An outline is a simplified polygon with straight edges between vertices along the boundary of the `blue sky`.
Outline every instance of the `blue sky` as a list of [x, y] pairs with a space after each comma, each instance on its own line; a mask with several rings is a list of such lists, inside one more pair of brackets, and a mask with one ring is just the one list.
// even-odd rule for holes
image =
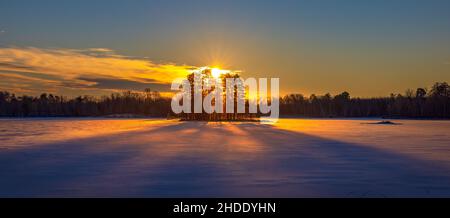
[[[356, 96], [375, 96], [386, 95], [392, 92], [403, 92], [408, 88], [428, 86], [437, 81], [449, 81], [450, 77], [450, 1], [399, 1], [340, 1], [334, 0], [324, 1], [215, 1], [173, 0], [155, 1], [83, 1], [47, 1], [0, 0], [0, 49], [11, 49], [0, 53], [0, 62], [17, 63], [42, 70], [48, 69], [33, 65], [38, 61], [23, 60], [23, 49], [30, 57], [38, 50], [40, 55], [46, 52], [71, 51], [76, 56], [81, 49], [104, 48], [110, 50], [115, 58], [123, 57], [149, 61], [156, 66], [195, 66], [216, 65], [224, 68], [243, 71], [243, 76], [264, 77], [280, 77], [282, 93], [294, 92], [323, 94], [327, 92], [337, 93], [345, 90]], [[101, 79], [129, 82], [131, 76], [120, 76], [118, 71], [109, 78], [104, 74], [90, 80], [97, 82]], [[68, 94], [84, 93], [86, 89], [78, 90], [74, 87], [70, 90], [56, 88], [51, 90]], [[21, 76], [42, 77], [47, 72], [21, 72]], [[69, 77], [61, 75], [58, 81], [73, 80], [86, 77], [86, 75], [76, 75]], [[50, 86], [40, 87], [30, 84], [28, 92], [44, 91]], [[109, 90], [97, 90], [106, 84], [96, 85], [96, 92], [103, 94]], [[65, 72], [52, 68], [54, 77]], [[14, 88], [0, 83], [0, 88], [14, 90]], [[11, 74], [12, 68], [3, 69]], [[95, 76], [95, 72], [85, 72]]]

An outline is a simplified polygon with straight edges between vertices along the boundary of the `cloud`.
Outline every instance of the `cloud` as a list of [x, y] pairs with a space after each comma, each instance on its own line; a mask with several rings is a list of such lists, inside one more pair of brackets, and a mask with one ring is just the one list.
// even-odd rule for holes
[[47, 49], [31, 47], [8, 47], [4, 48], [0, 48], [0, 74], [2, 78], [2, 83], [0, 83], [0, 89], [5, 89], [9, 87], [27, 87], [30, 92], [37, 89], [43, 89], [39, 92], [48, 92], [48, 90], [55, 90], [59, 92], [63, 92], [68, 89], [77, 90], [105, 91], [129, 89], [130, 90], [141, 90], [144, 88], [150, 88], [154, 90], [165, 91], [169, 89], [171, 81], [179, 77], [185, 77], [191, 70], [197, 68], [193, 66], [181, 65], [170, 63], [156, 63], [150, 60], [142, 58], [130, 57], [117, 54], [112, 50], [107, 48], [71, 49], [53, 48], [55, 49]]
[[57, 87], [61, 84], [56, 81], [26, 76], [19, 74], [8, 72], [0, 72], [1, 77], [0, 84], [0, 91], [6, 90], [15, 93], [26, 94], [30, 95], [37, 94], [44, 92], [57, 92], [56, 86]]
[[111, 49], [105, 48], [89, 48], [91, 49], [87, 49], [94, 52], [102, 52], [109, 53], [113, 53], [115, 52]]
[[170, 84], [163, 84], [155, 82], [139, 82], [127, 80], [109, 79], [103, 79], [99, 78], [93, 79], [85, 78], [81, 78], [82, 80], [92, 82], [94, 83], [93, 88], [102, 89], [122, 90], [141, 91], [147, 88], [149, 88], [152, 90], [157, 90], [161, 92], [169, 92], [170, 90]]

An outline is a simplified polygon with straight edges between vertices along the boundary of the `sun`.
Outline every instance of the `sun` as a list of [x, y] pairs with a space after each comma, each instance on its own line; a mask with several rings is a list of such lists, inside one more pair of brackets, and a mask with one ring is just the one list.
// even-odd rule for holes
[[214, 78], [218, 78], [222, 75], [220, 74], [223, 74], [223, 70], [221, 70], [217, 68], [212, 68], [211, 70], [211, 74]]

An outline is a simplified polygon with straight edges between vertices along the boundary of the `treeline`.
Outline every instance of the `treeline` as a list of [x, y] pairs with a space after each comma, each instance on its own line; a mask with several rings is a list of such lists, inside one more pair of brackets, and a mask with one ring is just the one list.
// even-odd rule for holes
[[[316, 117], [382, 117], [405, 118], [450, 118], [450, 88], [446, 82], [436, 83], [428, 90], [424, 88], [418, 88], [414, 90], [408, 90], [403, 94], [392, 94], [388, 97], [368, 98], [352, 98], [348, 92], [344, 92], [335, 96], [328, 94], [320, 96], [313, 95], [306, 97], [300, 94], [291, 94], [280, 98], [280, 109], [281, 115]], [[157, 92], [147, 89], [143, 92], [130, 92], [116, 93], [98, 98], [90, 96], [81, 96], [71, 99], [61, 96], [43, 93], [39, 97], [25, 96], [17, 96], [8, 92], [0, 92], [0, 116], [7, 117], [31, 117], [54, 116], [104, 116], [120, 114], [128, 114], [150, 116], [164, 117], [171, 113], [170, 98], [164, 97]]]
[[450, 90], [449, 85], [445, 82], [440, 83], [435, 83], [427, 93], [427, 88], [418, 88], [414, 91], [410, 89], [403, 94], [392, 94], [388, 97], [368, 98], [351, 98], [349, 92], [344, 92], [335, 96], [328, 94], [321, 96], [311, 95], [308, 99], [300, 94], [295, 94], [287, 95], [280, 99], [280, 113], [283, 115], [298, 115], [314, 117], [377, 117], [410, 118], [450, 118]]
[[7, 92], [0, 92], [0, 116], [25, 117], [56, 116], [101, 116], [121, 114], [129, 114], [151, 116], [166, 116], [167, 112], [171, 110], [170, 105], [170, 98], [161, 97], [160, 93], [147, 89], [143, 92], [134, 92], [128, 91], [121, 93], [114, 93], [109, 96], [104, 96], [100, 98], [96, 98], [91, 96], [81, 96], [71, 99], [67, 99], [66, 97], [43, 93], [39, 97], [23, 96], [16, 96]]

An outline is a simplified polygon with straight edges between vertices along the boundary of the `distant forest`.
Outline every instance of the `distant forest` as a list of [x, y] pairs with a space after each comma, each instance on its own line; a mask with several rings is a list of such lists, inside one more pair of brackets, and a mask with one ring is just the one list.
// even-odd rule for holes
[[[282, 116], [329, 117], [375, 117], [398, 118], [450, 118], [450, 88], [446, 82], [438, 82], [428, 89], [419, 87], [415, 90], [408, 90], [403, 94], [392, 94], [387, 97], [364, 98], [352, 97], [346, 92], [333, 96], [329, 94], [306, 97], [301, 94], [290, 94], [280, 98], [280, 112]], [[114, 93], [109, 96], [98, 97], [82, 96], [71, 98], [44, 93], [37, 97], [23, 95], [19, 96], [5, 91], [0, 91], [0, 117], [46, 117], [73, 116], [77, 117], [84, 116], [102, 116], [126, 114], [161, 117], [171, 116], [170, 98], [162, 97], [158, 92], [147, 89], [142, 92], [134, 92], [128, 91], [121, 93]]]

